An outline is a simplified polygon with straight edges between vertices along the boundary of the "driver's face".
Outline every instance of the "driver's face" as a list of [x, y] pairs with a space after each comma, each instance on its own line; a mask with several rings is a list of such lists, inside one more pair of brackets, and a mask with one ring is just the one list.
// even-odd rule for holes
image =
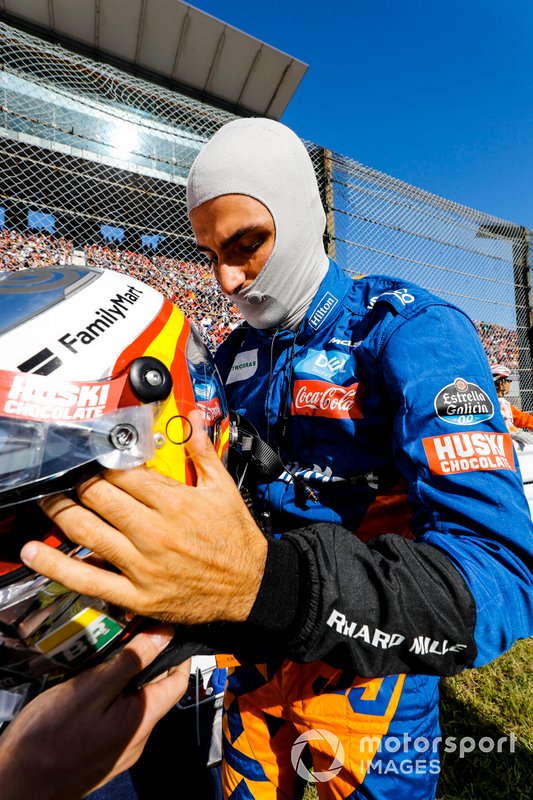
[[502, 397], [509, 393], [511, 383], [510, 379], [503, 379], [497, 382], [497, 394]]
[[190, 219], [198, 249], [207, 256], [216, 278], [224, 293], [230, 295], [248, 286], [259, 274], [273, 251], [275, 240], [275, 227], [273, 218], [268, 209], [260, 202], [246, 195], [228, 194], [209, 200], [190, 211]]

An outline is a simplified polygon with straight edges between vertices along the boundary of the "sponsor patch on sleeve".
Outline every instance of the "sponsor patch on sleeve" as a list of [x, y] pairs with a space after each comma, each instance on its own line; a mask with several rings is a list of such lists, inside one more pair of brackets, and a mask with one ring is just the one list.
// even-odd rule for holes
[[490, 397], [481, 387], [462, 378], [458, 377], [453, 382], [444, 387], [437, 395], [434, 402], [436, 412], [438, 417], [449, 424], [460, 426], [467, 426], [491, 419], [494, 414], [494, 406]]
[[475, 432], [470, 431], [426, 438], [421, 439], [431, 472], [436, 475], [447, 475], [477, 471], [496, 470], [510, 470], [515, 471], [512, 439], [509, 433], [481, 432]]

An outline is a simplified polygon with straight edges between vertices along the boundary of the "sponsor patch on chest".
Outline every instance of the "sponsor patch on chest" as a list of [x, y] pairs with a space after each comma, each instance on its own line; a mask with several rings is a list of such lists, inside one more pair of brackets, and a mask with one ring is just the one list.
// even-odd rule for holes
[[320, 299], [314, 311], [309, 318], [309, 324], [316, 330], [318, 330], [326, 320], [335, 307], [339, 303], [338, 299], [328, 291]]
[[362, 419], [360, 384], [356, 383], [343, 387], [322, 381], [309, 379], [294, 381], [293, 396], [291, 410], [292, 415], [323, 417], [339, 419]]
[[237, 354], [226, 380], [226, 385], [240, 381], [246, 380], [251, 377], [256, 373], [258, 365], [258, 349], [254, 349]]
[[310, 350], [305, 357], [296, 363], [295, 370], [296, 374], [316, 375], [327, 380], [332, 380], [336, 375], [346, 380], [347, 367], [346, 365], [350, 358], [350, 354], [339, 351], [326, 351]]

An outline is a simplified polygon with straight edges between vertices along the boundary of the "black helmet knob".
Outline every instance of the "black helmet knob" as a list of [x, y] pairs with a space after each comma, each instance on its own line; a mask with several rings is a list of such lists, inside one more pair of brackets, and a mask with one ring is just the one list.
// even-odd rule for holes
[[144, 403], [162, 401], [168, 397], [172, 389], [172, 378], [168, 369], [160, 360], [152, 357], [145, 356], [136, 359], [132, 362], [129, 373], [129, 380], [131, 388], [138, 399]]

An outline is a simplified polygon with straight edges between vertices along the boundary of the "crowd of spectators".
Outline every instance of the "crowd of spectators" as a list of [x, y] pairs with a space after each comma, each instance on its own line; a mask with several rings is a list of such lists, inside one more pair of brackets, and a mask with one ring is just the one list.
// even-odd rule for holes
[[[213, 350], [242, 319], [239, 311], [222, 296], [210, 271], [205, 265], [153, 253], [145, 254], [122, 249], [114, 245], [92, 244], [85, 247], [84, 254], [87, 265], [119, 271], [133, 276], [153, 287], [173, 301], [198, 328], [209, 347]], [[39, 267], [70, 263], [73, 251], [73, 244], [64, 238], [41, 233], [23, 233], [5, 228], [0, 231], [0, 270], [5, 271], [28, 267]], [[490, 363], [502, 363], [515, 370], [518, 365], [518, 343], [516, 331], [494, 323], [474, 322]]]
[[[203, 265], [156, 254], [149, 255], [120, 249], [114, 246], [92, 244], [85, 247], [84, 254], [87, 266], [111, 269], [131, 275], [151, 286], [173, 301], [198, 328], [209, 347], [213, 350], [242, 319], [240, 313], [220, 293], [210, 270]], [[55, 264], [65, 265], [71, 262], [74, 249], [72, 243], [62, 237], [53, 236], [42, 232], [22, 234], [15, 230], [4, 228], [0, 232], [0, 271], [7, 271], [19, 269], [51, 266]]]
[[153, 287], [174, 302], [197, 327], [210, 348], [214, 350], [218, 345], [242, 319], [236, 307], [231, 305], [220, 293], [210, 270], [201, 264], [161, 255], [146, 255], [107, 246], [93, 244], [85, 247], [85, 256], [87, 265], [120, 271], [133, 276]]
[[475, 325], [485, 351], [491, 364], [503, 364], [512, 370], [518, 369], [518, 339], [517, 332], [500, 325], [494, 323], [474, 322]]
[[29, 268], [44, 267], [59, 264], [65, 265], [70, 263], [73, 248], [72, 243], [61, 237], [53, 237], [43, 233], [22, 234], [17, 231], [4, 228], [0, 230], [0, 271], [16, 270], [22, 268]]

